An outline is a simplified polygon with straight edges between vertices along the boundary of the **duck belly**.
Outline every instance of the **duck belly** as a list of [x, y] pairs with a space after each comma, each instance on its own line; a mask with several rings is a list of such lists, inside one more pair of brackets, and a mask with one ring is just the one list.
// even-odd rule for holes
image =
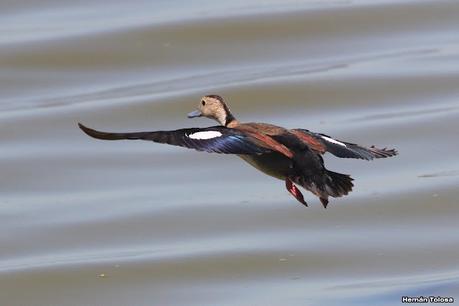
[[253, 155], [239, 155], [239, 157], [257, 169], [266, 174], [273, 177], [278, 179], [283, 180], [287, 177], [292, 170], [292, 161], [288, 158], [281, 154], [277, 153], [267, 153], [269, 154]]

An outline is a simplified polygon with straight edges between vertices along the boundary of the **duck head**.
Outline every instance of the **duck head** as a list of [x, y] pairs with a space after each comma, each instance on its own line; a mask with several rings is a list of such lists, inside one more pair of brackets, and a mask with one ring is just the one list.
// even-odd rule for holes
[[238, 123], [234, 116], [231, 114], [230, 110], [223, 100], [223, 98], [217, 95], [207, 95], [202, 97], [197, 110], [194, 111], [188, 114], [188, 118], [202, 117], [203, 116], [215, 120], [224, 126], [229, 127], [235, 127]]

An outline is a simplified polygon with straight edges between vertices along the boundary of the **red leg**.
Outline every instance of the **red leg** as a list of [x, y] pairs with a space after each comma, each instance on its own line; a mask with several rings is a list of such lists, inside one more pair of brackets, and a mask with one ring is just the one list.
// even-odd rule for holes
[[304, 199], [303, 195], [302, 194], [299, 189], [295, 186], [290, 178], [286, 178], [285, 182], [287, 190], [301, 203], [307, 207], [308, 206]]

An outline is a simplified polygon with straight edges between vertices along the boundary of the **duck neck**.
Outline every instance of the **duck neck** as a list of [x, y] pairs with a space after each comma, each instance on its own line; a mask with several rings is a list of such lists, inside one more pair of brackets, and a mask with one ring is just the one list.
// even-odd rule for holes
[[230, 114], [230, 116], [227, 116], [225, 124], [225, 127], [232, 128], [236, 127], [239, 123], [235, 118], [234, 116]]
[[226, 104], [224, 104], [224, 115], [220, 123], [226, 127], [232, 128], [238, 125], [239, 123], [236, 119], [232, 114], [230, 110]]

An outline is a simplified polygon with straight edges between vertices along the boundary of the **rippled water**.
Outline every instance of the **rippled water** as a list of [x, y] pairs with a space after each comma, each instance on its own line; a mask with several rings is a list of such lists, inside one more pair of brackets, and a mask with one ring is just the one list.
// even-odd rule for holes
[[[212, 1], [110, 1], [0, 1], [0, 191], [0, 305], [398, 305], [402, 296], [441, 295], [459, 299], [458, 185], [459, 181], [459, 2], [450, 0], [400, 1], [235, 1], [225, 4]], [[399, 157], [369, 162], [325, 157], [328, 169], [354, 175], [356, 187], [348, 197], [333, 200], [325, 211], [315, 197], [305, 193], [310, 208], [299, 205], [284, 189], [283, 183], [261, 174], [234, 157], [209, 154], [144, 142], [103, 142], [90, 139], [75, 127], [78, 120], [97, 129], [120, 131], [149, 130], [214, 125], [210, 120], [187, 120], [184, 115], [194, 108], [202, 95], [212, 93], [223, 94], [240, 121], [265, 121], [288, 127], [302, 127], [361, 144], [394, 147], [400, 151]]]

